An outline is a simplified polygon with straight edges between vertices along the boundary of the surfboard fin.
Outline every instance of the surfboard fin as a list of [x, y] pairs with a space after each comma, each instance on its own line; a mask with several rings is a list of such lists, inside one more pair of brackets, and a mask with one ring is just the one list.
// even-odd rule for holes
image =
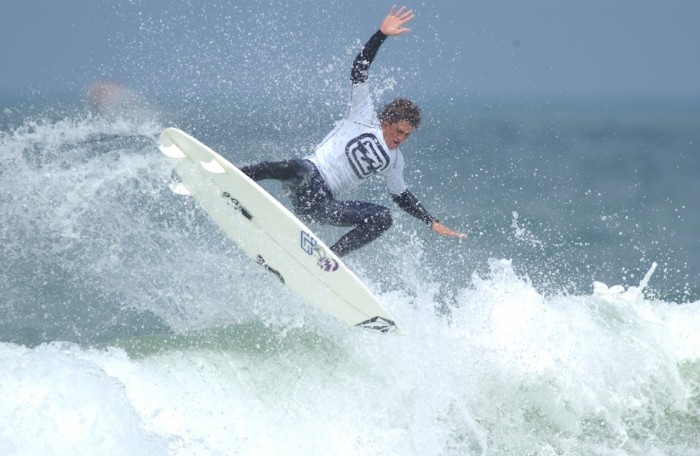
[[192, 193], [180, 182], [170, 182], [169, 185], [170, 190], [177, 195], [186, 196], [190, 195]]
[[220, 163], [218, 163], [214, 158], [209, 161], [200, 161], [199, 163], [201, 167], [205, 170], [210, 173], [217, 174], [224, 174], [226, 171]]
[[186, 157], [185, 153], [181, 151], [179, 147], [173, 143], [171, 144], [167, 144], [161, 143], [159, 146], [159, 150], [165, 155], [171, 158], [184, 158]]

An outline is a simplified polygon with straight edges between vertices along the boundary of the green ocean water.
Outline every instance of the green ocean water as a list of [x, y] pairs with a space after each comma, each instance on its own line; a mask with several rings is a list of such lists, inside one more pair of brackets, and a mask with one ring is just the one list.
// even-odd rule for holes
[[[170, 192], [171, 168], [155, 147], [158, 133], [173, 124], [193, 134], [236, 163], [268, 158], [305, 155], [337, 118], [337, 106], [309, 109], [293, 119], [272, 104], [241, 115], [240, 105], [230, 100], [193, 103], [182, 110], [165, 103], [132, 104], [107, 115], [87, 111], [80, 100], [5, 101], [0, 124], [0, 282], [0, 454], [439, 454], [692, 455], [698, 453], [700, 362], [699, 254], [700, 210], [698, 199], [700, 107], [691, 103], [467, 100], [436, 99], [422, 103], [426, 122], [405, 147], [408, 184], [428, 208], [449, 226], [470, 233], [467, 242], [436, 238], [418, 222], [394, 209], [395, 227], [374, 244], [348, 257], [348, 262], [408, 332], [403, 338], [382, 337], [349, 328], [312, 309], [245, 257], [192, 201]], [[351, 196], [392, 205], [380, 179]], [[327, 242], [343, 233], [336, 228], [313, 226]], [[264, 183], [284, 202], [280, 184]]]

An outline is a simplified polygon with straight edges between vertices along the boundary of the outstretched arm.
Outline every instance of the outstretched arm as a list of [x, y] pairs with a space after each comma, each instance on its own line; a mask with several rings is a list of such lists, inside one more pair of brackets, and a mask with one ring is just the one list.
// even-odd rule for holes
[[384, 40], [389, 36], [394, 36], [410, 31], [403, 26], [414, 17], [412, 10], [405, 11], [405, 7], [402, 7], [395, 11], [395, 6], [392, 6], [391, 10], [381, 23], [378, 31], [367, 41], [362, 50], [356, 57], [353, 63], [351, 74], [351, 80], [353, 84], [360, 84], [367, 81], [369, 68]]
[[432, 228], [434, 232], [440, 235], [462, 239], [467, 239], [467, 235], [450, 229], [444, 225], [437, 219], [432, 216], [422, 205], [414, 195], [408, 190], [406, 190], [398, 195], [392, 195], [393, 201], [403, 210], [427, 224]]

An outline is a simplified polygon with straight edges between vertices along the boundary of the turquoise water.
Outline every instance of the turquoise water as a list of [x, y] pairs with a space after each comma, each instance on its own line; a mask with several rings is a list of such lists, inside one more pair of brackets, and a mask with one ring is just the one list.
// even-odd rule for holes
[[[337, 105], [308, 109], [292, 119], [272, 105], [243, 114], [232, 100], [192, 103], [185, 107], [134, 101], [102, 115], [88, 112], [79, 100], [6, 101], [0, 116], [0, 283], [0, 454], [184, 454], [693, 455], [700, 451], [700, 341], [699, 156], [700, 106], [691, 103], [559, 101], [432, 100], [423, 103], [426, 122], [403, 149], [408, 162], [407, 181], [426, 206], [449, 226], [470, 233], [467, 242], [436, 238], [419, 223], [396, 210], [393, 230], [371, 246], [348, 257], [348, 262], [407, 331], [405, 337], [381, 337], [347, 327], [312, 309], [242, 255], [192, 201], [170, 192], [171, 171], [155, 144], [162, 127], [178, 125], [237, 163], [264, 158], [303, 156], [337, 119]], [[354, 196], [392, 205], [380, 181], [361, 188]], [[340, 235], [338, 228], [314, 226], [328, 243]], [[283, 198], [279, 184], [264, 184], [274, 194]]]

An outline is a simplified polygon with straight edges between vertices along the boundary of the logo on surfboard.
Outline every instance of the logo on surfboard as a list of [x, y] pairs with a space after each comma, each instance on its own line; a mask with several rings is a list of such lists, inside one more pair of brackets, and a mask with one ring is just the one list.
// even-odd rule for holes
[[227, 203], [233, 206], [237, 210], [241, 212], [241, 214], [249, 220], [252, 220], [253, 216], [251, 212], [247, 210], [244, 206], [241, 205], [239, 201], [235, 198], [228, 192], [223, 192], [221, 196], [227, 199]]
[[323, 247], [319, 245], [317, 240], [308, 233], [302, 230], [301, 233], [301, 239], [300, 246], [307, 254], [316, 256], [317, 260], [317, 265], [323, 270], [327, 272], [334, 272], [340, 267], [337, 261], [327, 256]]
[[377, 331], [384, 333], [393, 332], [397, 329], [395, 322], [378, 316], [377, 316], [356, 325], [357, 326], [366, 329]]
[[257, 264], [258, 264], [262, 266], [268, 271], [272, 273], [279, 278], [279, 279], [284, 285], [285, 281], [285, 280], [281, 273], [277, 270], [269, 266], [266, 261], [262, 256], [258, 254], [256, 260]]

